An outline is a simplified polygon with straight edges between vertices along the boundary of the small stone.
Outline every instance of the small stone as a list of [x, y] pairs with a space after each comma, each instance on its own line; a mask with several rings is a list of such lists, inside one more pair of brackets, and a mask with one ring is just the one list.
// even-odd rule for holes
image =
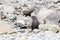
[[23, 20], [19, 20], [21, 21], [16, 21], [15, 24], [17, 27], [24, 27], [25, 23], [25, 21]]
[[41, 31], [38, 29], [34, 29], [33, 32], [37, 34], [38, 33]]

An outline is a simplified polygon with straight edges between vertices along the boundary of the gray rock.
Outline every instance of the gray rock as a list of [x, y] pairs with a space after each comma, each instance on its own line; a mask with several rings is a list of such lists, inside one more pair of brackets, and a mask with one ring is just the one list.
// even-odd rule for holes
[[[53, 10], [45, 8], [41, 8], [37, 15], [36, 15], [38, 19], [44, 19], [48, 16], [53, 12], [55, 12]], [[44, 10], [44, 11], [43, 12], [43, 10]]]
[[21, 21], [16, 21], [15, 24], [17, 27], [24, 27], [25, 23], [25, 21], [23, 20], [19, 20]]
[[15, 24], [17, 24], [17, 26], [24, 27], [30, 27], [32, 22], [32, 21], [31, 17], [27, 17], [20, 15], [22, 16], [18, 16], [16, 22], [15, 20]]
[[32, 5], [32, 8], [31, 6], [26, 9], [22, 11], [23, 15], [30, 16], [31, 16], [31, 14], [34, 10], [35, 9]]
[[47, 16], [46, 20], [48, 24], [48, 21], [51, 21], [49, 22], [57, 25], [60, 25], [60, 13], [56, 12], [57, 13], [52, 13], [51, 15]]

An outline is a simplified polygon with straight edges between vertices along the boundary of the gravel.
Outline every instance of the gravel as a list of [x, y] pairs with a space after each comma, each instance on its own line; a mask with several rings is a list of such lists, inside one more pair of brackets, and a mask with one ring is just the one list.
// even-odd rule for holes
[[[60, 40], [60, 26], [59, 28], [60, 25], [60, 21], [59, 23], [60, 19], [60, 3], [59, 2], [60, 0], [0, 0], [0, 29], [1, 27], [0, 32], [0, 40]], [[31, 27], [32, 21], [31, 15], [32, 16], [36, 16], [40, 24], [39, 25], [39, 29], [33, 29], [35, 30], [31, 31], [31, 28], [27, 29], [20, 29], [20, 27]], [[58, 33], [55, 32], [59, 31], [58, 32]]]

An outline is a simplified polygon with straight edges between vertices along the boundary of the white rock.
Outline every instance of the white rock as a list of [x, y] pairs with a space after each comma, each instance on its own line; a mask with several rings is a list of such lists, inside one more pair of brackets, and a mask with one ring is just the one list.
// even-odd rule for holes
[[31, 6], [28, 7], [22, 11], [24, 15], [25, 14], [26, 15], [27, 14], [31, 14], [35, 9], [35, 7], [31, 5]]
[[30, 26], [31, 26], [32, 22], [32, 18], [28, 16], [25, 22], [27, 27]]
[[46, 31], [44, 32], [45, 36], [44, 34], [44, 40], [50, 40], [56, 35], [52, 32], [50, 31]]
[[41, 9], [40, 10], [38, 14], [37, 13], [37, 18], [38, 18], [41, 19], [39, 18], [44, 19], [54, 11], [50, 9], [43, 8]]
[[3, 5], [4, 10], [4, 14], [5, 13], [9, 12], [7, 13], [13, 13], [14, 11], [14, 7], [9, 5]]
[[14, 23], [18, 25], [16, 26], [19, 26], [24, 27], [25, 23], [25, 21], [23, 20], [18, 20], [20, 21], [17, 21]]
[[27, 17], [20, 15], [22, 16], [18, 16], [17, 19], [17, 21], [15, 22], [20, 23], [23, 25], [27, 27], [30, 27], [32, 22], [32, 21], [31, 17], [27, 16]]
[[55, 33], [58, 31], [60, 31], [60, 27], [58, 25], [52, 24], [41, 24], [40, 26], [39, 24], [39, 29], [44, 32], [47, 31], [51, 31]]
[[0, 25], [1, 23], [0, 28], [0, 34], [6, 33], [10, 32], [13, 28], [12, 29], [13, 26], [9, 24], [7, 23], [9, 22], [1, 21], [0, 19]]
[[57, 2], [59, 0], [48, 0], [50, 1], [46, 0], [48, 2]]
[[39, 33], [41, 31], [38, 29], [34, 29], [33, 32], [35, 33]]
[[[55, 12], [51, 14], [52, 15], [47, 16], [46, 21], [47, 24], [49, 22], [60, 26], [59, 22], [60, 20], [60, 12]], [[57, 13], [58, 13], [58, 14], [57, 15]]]
[[39, 34], [34, 34], [30, 36], [27, 37], [27, 40], [43, 40], [44, 34], [42, 33], [37, 33]]

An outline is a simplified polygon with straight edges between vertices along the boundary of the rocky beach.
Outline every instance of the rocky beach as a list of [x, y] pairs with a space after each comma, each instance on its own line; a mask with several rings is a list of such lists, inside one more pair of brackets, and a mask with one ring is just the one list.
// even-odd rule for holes
[[60, 40], [60, 0], [0, 0], [0, 40]]

